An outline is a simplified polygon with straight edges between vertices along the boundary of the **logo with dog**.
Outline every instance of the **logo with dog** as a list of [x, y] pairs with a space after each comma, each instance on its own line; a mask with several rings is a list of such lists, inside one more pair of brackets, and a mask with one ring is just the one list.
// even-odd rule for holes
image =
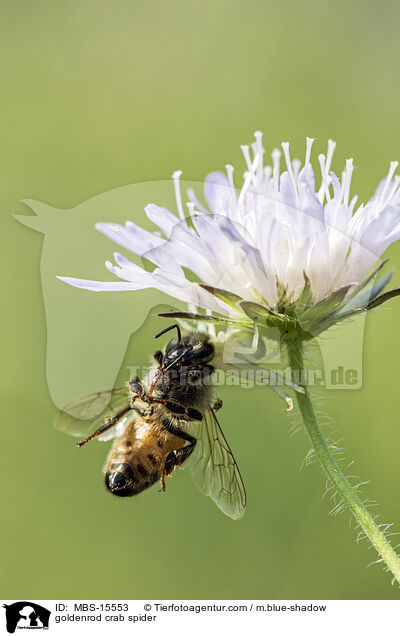
[[50, 616], [51, 612], [47, 609], [31, 601], [20, 601], [9, 605], [5, 604], [2, 606], [5, 608], [6, 618], [6, 626], [8, 633], [13, 634], [16, 629], [48, 629]]

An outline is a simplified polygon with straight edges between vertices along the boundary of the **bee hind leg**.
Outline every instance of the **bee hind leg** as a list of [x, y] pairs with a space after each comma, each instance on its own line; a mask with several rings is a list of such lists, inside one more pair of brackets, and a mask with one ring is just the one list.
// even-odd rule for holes
[[162, 474], [160, 479], [161, 485], [161, 491], [165, 492], [166, 489], [165, 484], [165, 478], [172, 474], [176, 466], [180, 466], [189, 458], [193, 451], [195, 447], [197, 439], [195, 440], [188, 445], [173, 451], [168, 454], [165, 460]]
[[196, 438], [174, 425], [171, 421], [163, 420], [163, 426], [172, 434], [190, 443], [180, 448], [169, 453], [164, 461], [164, 465], [160, 481], [161, 481], [161, 490], [165, 492], [165, 477], [172, 473], [176, 466], [181, 466], [191, 455], [196, 445]]
[[165, 460], [164, 469], [167, 475], [173, 471], [176, 466], [181, 466], [189, 457], [192, 453], [194, 449], [196, 444], [196, 440], [188, 445], [176, 450], [169, 453]]

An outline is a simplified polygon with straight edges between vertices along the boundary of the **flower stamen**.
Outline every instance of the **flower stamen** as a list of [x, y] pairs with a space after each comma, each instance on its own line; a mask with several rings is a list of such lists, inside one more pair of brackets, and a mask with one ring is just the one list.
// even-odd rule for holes
[[256, 153], [259, 157], [259, 160], [257, 168], [257, 177], [261, 179], [262, 179], [263, 173], [263, 156], [265, 151], [264, 150], [262, 144], [262, 136], [263, 136], [262, 132], [258, 131], [255, 132], [256, 146]]
[[298, 200], [298, 196], [297, 185], [290, 156], [289, 149], [289, 142], [282, 142], [281, 146], [282, 146], [289, 175], [292, 182], [293, 187], [295, 194], [297, 202]]
[[379, 199], [382, 204], [383, 205], [384, 205], [391, 199], [390, 195], [386, 201], [385, 198], [386, 192], [393, 178], [393, 176], [396, 170], [398, 165], [398, 161], [394, 161], [390, 163], [390, 168], [388, 174], [386, 178], [385, 183], [383, 188]]
[[182, 202], [181, 192], [180, 187], [180, 176], [182, 175], [182, 171], [178, 170], [173, 173], [172, 178], [174, 182], [175, 194], [176, 201], [178, 213], [181, 220], [184, 220], [185, 218]]
[[313, 146], [314, 138], [311, 138], [307, 137], [306, 140], [306, 148], [305, 163], [305, 167], [309, 166], [310, 165], [310, 161], [312, 146]]
[[279, 192], [280, 169], [280, 164], [281, 152], [279, 149], [275, 148], [272, 152], [273, 169], [272, 173], [273, 177], [274, 189], [277, 196]]
[[322, 181], [319, 193], [319, 198], [321, 203], [323, 204], [325, 196], [328, 203], [331, 201], [331, 197], [329, 189], [329, 183], [328, 179], [327, 170], [328, 165], [324, 154], [320, 154], [318, 158], [320, 164]]

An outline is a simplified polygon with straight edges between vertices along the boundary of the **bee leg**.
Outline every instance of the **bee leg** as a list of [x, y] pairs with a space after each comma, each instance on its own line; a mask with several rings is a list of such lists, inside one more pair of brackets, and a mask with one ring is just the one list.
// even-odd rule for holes
[[129, 388], [132, 395], [131, 400], [131, 406], [135, 401], [135, 400], [139, 398], [145, 401], [147, 401], [146, 391], [139, 377], [135, 375], [129, 382]]
[[190, 420], [194, 420], [201, 421], [203, 418], [201, 412], [196, 409], [184, 406], [176, 402], [175, 402], [161, 398], [152, 398], [151, 402], [159, 403], [163, 404], [168, 410], [175, 415], [179, 415], [186, 416]]
[[115, 418], [109, 419], [107, 419], [103, 425], [97, 429], [89, 436], [85, 439], [77, 443], [77, 447], [82, 447], [84, 445], [88, 442], [105, 432], [118, 423], [118, 418], [113, 417]]
[[196, 438], [180, 429], [167, 419], [163, 419], [162, 422], [163, 426], [172, 434], [190, 443], [189, 444], [169, 453], [166, 457], [160, 481], [161, 481], [161, 490], [165, 491], [165, 477], [171, 474], [176, 466], [179, 466], [190, 456], [194, 449], [197, 441]]
[[185, 431], [184, 431], [179, 428], [169, 420], [165, 417], [162, 421], [162, 424], [167, 431], [180, 438], [188, 442], [189, 442], [189, 446], [183, 448], [187, 448], [192, 444], [194, 448], [196, 442], [196, 438], [191, 435]]
[[165, 484], [165, 477], [171, 475], [174, 470], [176, 466], [180, 466], [189, 458], [193, 451], [195, 447], [197, 439], [191, 438], [195, 440], [187, 445], [171, 452], [167, 456], [165, 460], [163, 469], [160, 480], [161, 484], [161, 489], [164, 493], [166, 489]]
[[171, 474], [176, 466], [181, 466], [189, 457], [192, 453], [195, 447], [197, 439], [195, 441], [183, 447], [173, 451], [169, 453], [165, 460], [164, 469], [167, 475]]
[[165, 480], [165, 476], [164, 470], [161, 475], [160, 480], [161, 491], [164, 492], [166, 491]]
[[97, 437], [111, 428], [116, 425], [121, 417], [131, 409], [131, 406], [129, 405], [116, 414], [113, 418], [105, 420], [104, 424], [97, 429], [90, 435], [85, 439], [77, 443], [77, 447], [81, 447], [88, 442]]
[[217, 411], [222, 408], [223, 404], [223, 401], [221, 399], [217, 398], [214, 403], [213, 406], [213, 410], [216, 411]]

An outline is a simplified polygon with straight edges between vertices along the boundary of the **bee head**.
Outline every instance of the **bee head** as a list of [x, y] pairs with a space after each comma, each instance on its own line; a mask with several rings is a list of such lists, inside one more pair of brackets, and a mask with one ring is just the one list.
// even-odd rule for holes
[[210, 362], [213, 357], [215, 352], [214, 346], [209, 342], [207, 337], [203, 334], [191, 334], [183, 337], [179, 342], [175, 339], [169, 342], [166, 347], [163, 361], [165, 367], [173, 363], [175, 359], [180, 366], [189, 366], [197, 363], [202, 364]]
[[159, 351], [155, 352], [154, 357], [159, 366], [158, 373], [153, 380], [151, 392], [158, 382], [173, 382], [176, 380], [180, 382], [183, 380], [192, 384], [200, 381], [206, 376], [213, 372], [214, 368], [208, 364], [213, 358], [215, 354], [215, 349], [208, 336], [203, 333], [190, 333], [183, 336], [182, 335], [178, 325], [172, 325], [156, 336], [157, 337], [170, 330], [176, 328], [178, 337], [171, 340], [167, 343], [163, 352]]

